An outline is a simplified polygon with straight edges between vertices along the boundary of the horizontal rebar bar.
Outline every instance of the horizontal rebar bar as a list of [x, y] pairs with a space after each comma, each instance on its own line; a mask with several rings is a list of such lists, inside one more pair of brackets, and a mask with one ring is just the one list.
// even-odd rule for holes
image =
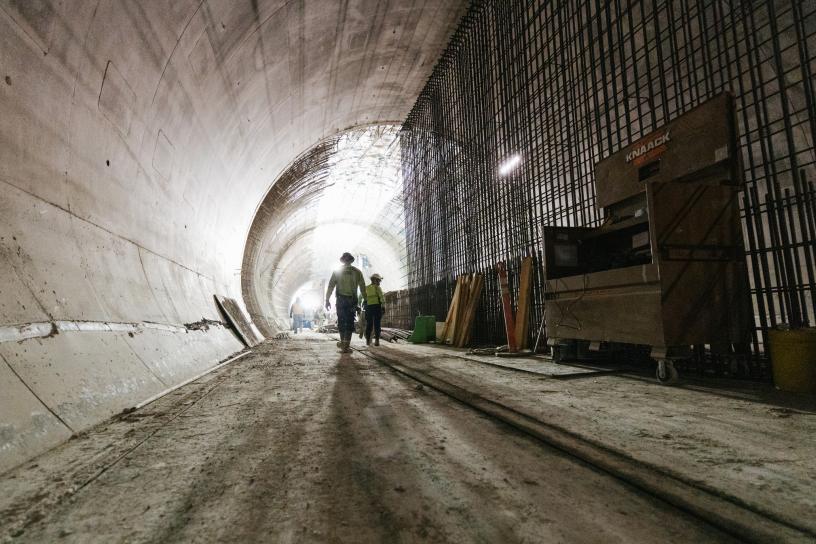
[[[504, 344], [498, 285], [491, 271], [497, 261], [507, 261], [513, 278], [522, 256], [539, 254], [541, 225], [597, 226], [603, 219], [595, 204], [594, 163], [724, 90], [735, 94], [746, 193], [741, 212], [756, 317], [750, 375], [769, 377], [764, 345], [768, 328], [780, 324], [815, 325], [813, 183], [816, 179], [816, 100], [813, 95], [814, 35], [814, 4], [799, 3], [681, 0], [602, 1], [478, 0], [474, 2], [403, 125], [401, 144], [411, 312], [445, 316], [457, 275], [470, 272], [484, 272], [486, 281], [472, 339], [479, 344]], [[534, 284], [530, 331], [537, 331], [545, 313], [540, 270]], [[708, 354], [703, 366], [729, 372], [730, 365]], [[503, 176], [498, 167], [515, 154], [522, 160]]]

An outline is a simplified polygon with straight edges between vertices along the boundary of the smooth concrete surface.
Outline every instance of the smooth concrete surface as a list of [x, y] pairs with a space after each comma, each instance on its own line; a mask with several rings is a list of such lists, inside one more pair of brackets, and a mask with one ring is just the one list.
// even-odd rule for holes
[[[178, 327], [205, 319], [220, 321], [213, 294], [241, 299], [240, 275], [245, 243], [256, 209], [274, 181], [294, 159], [328, 136], [356, 126], [399, 122], [406, 116], [464, 8], [465, 2], [241, 0], [185, 0], [138, 2], [119, 0], [1, 0], [0, 5], [0, 231], [0, 327], [57, 321], [131, 324], [158, 323]], [[214, 326], [202, 331], [142, 329], [139, 334], [118, 330], [63, 332], [54, 336], [0, 343], [3, 380], [0, 384], [0, 473], [143, 398], [213, 365], [243, 346], [230, 331]]]

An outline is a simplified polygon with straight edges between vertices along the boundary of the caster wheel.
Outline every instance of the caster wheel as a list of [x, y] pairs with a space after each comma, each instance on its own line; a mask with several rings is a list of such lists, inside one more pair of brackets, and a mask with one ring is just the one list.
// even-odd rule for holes
[[673, 361], [668, 359], [662, 359], [657, 362], [656, 377], [661, 384], [671, 384], [677, 382], [679, 375], [676, 369], [675, 369]]

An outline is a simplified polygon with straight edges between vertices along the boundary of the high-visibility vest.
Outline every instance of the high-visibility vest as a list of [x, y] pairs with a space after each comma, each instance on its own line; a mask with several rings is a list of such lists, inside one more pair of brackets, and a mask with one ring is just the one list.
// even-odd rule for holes
[[366, 303], [369, 305], [384, 304], [384, 298], [382, 290], [380, 286], [372, 283], [366, 287]]
[[356, 301], [358, 286], [361, 296], [364, 292], [365, 288], [365, 282], [361, 271], [355, 267], [348, 265], [344, 265], [341, 269], [332, 273], [327, 289], [326, 296], [327, 302], [336, 285], [338, 295], [354, 297]]

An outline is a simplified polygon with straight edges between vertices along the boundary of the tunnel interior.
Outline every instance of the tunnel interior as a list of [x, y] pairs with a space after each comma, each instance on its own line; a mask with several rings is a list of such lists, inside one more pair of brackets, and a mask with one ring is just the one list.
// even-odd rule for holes
[[323, 278], [342, 251], [357, 251], [396, 286], [405, 280], [399, 208], [390, 202], [399, 181], [394, 172], [396, 126], [404, 119], [466, 7], [465, 2], [415, 2], [203, 1], [157, 2], [9, 0], [0, 2], [0, 256], [0, 370], [3, 386], [0, 470], [6, 470], [121, 411], [209, 369], [245, 346], [223, 321], [213, 296], [227, 297], [251, 312], [266, 333], [286, 311], [286, 293]]
[[[816, 300], [816, 4], [812, 1], [378, 0], [0, 0], [0, 489], [0, 540], [12, 542], [177, 541], [519, 542], [814, 541], [815, 505], [816, 361]], [[291, 334], [290, 305], [298, 298], [308, 314], [323, 305], [328, 281], [348, 251], [364, 277], [383, 275], [381, 306], [362, 311], [347, 302], [344, 323]], [[353, 325], [374, 324], [385, 304], [383, 342]]]
[[258, 209], [249, 234], [242, 267], [242, 292], [250, 314], [257, 325], [268, 336], [289, 328], [289, 308], [295, 295], [300, 292], [306, 292], [306, 309], [309, 313], [322, 306], [326, 283], [332, 271], [338, 267], [340, 253], [347, 251], [356, 256], [356, 264], [366, 277], [377, 272], [386, 279], [387, 290], [401, 290], [407, 283], [399, 137], [399, 127], [394, 125], [377, 125], [350, 130], [326, 139], [294, 161], [275, 182]]

